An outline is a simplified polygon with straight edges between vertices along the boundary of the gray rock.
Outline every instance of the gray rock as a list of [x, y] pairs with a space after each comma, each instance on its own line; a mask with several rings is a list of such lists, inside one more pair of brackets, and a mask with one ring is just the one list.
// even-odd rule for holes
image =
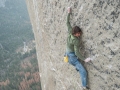
[[71, 6], [72, 10], [71, 22], [72, 26], [77, 25], [83, 29], [83, 33], [81, 45], [81, 49], [80, 49], [83, 54], [83, 52], [85, 53], [84, 57], [91, 57], [92, 59], [92, 63], [89, 63], [85, 64], [85, 66], [88, 72], [89, 84], [91, 90], [119, 90], [120, 88], [120, 39], [120, 30], [119, 32], [120, 26], [120, 0], [26, 0], [30, 17], [36, 42], [37, 56], [39, 65], [41, 81], [42, 86], [42, 90], [82, 90], [81, 86], [80, 76], [73, 66], [63, 62], [63, 58], [65, 51], [66, 46], [67, 28], [66, 23], [67, 11], [67, 7]]

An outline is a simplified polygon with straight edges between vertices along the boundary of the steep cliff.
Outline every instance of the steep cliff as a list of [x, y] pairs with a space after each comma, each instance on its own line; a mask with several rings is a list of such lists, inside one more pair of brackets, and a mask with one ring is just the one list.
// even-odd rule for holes
[[88, 63], [84, 64], [88, 72], [89, 84], [91, 88], [91, 90], [119, 90], [120, 88], [120, 63], [120, 40], [119, 42], [120, 36], [120, 30], [119, 32], [120, 26], [120, 0], [26, 0], [31, 21], [33, 29], [36, 42], [37, 56], [39, 65], [40, 75], [42, 86], [42, 90], [82, 90], [81, 85], [80, 77], [79, 74], [72, 65], [63, 62], [63, 58], [66, 46], [67, 28], [66, 23], [67, 11], [67, 7], [71, 5], [72, 11], [71, 22], [72, 26], [77, 25], [83, 29], [83, 33], [81, 47], [81, 52], [85, 54], [84, 55], [85, 57], [89, 57], [93, 58], [92, 63]]

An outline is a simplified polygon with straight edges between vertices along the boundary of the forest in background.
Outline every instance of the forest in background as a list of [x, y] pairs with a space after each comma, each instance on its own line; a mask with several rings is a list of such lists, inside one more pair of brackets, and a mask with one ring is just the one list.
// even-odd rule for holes
[[[34, 40], [34, 36], [32, 30], [31, 24], [30, 22], [28, 13], [27, 8], [25, 2], [25, 0], [3, 0], [3, 2], [0, 2], [0, 11], [0, 90], [41, 90], [40, 80], [39, 73], [38, 65], [36, 55], [35, 45]], [[27, 51], [24, 51], [24, 42], [26, 43]], [[3, 4], [5, 5], [2, 5]]]

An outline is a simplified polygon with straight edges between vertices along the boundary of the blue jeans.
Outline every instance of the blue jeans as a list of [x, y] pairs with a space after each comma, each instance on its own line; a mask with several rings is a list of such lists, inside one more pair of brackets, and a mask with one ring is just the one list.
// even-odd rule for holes
[[79, 61], [77, 57], [74, 52], [71, 52], [67, 53], [67, 54], [69, 61], [69, 63], [76, 67], [76, 68], [79, 72], [81, 77], [82, 85], [84, 87], [86, 87], [87, 83], [87, 73], [85, 69]]

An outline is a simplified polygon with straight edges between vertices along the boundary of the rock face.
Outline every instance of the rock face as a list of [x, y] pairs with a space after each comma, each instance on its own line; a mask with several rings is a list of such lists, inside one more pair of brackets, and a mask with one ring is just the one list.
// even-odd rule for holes
[[88, 80], [91, 90], [120, 90], [120, 40], [119, 42], [120, 36], [120, 0], [26, 0], [30, 17], [36, 42], [37, 56], [39, 65], [40, 75], [42, 86], [42, 90], [82, 90], [81, 85], [80, 76], [73, 66], [68, 63], [63, 62], [63, 58], [65, 51], [66, 46], [67, 30], [66, 22], [67, 12], [67, 7], [71, 6], [72, 10], [71, 21], [72, 26], [76, 25], [82, 28], [83, 30], [83, 35], [81, 41], [82, 41], [80, 50], [82, 54], [83, 52], [85, 57], [91, 57], [92, 59], [92, 63], [86, 63], [84, 64], [88, 72]]

